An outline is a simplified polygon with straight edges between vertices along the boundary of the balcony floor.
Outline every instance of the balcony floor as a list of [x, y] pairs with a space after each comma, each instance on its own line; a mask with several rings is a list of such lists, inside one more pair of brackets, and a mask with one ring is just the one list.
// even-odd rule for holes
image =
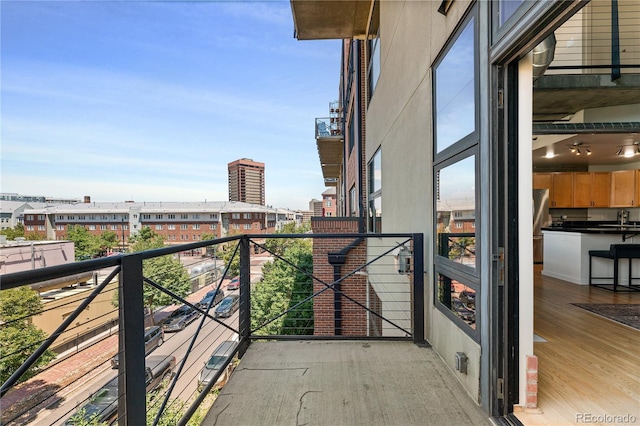
[[228, 382], [224, 387], [202, 425], [443, 425], [492, 425], [487, 416], [459, 384], [450, 370], [432, 349], [419, 347], [409, 342], [369, 341], [282, 341], [252, 343]]

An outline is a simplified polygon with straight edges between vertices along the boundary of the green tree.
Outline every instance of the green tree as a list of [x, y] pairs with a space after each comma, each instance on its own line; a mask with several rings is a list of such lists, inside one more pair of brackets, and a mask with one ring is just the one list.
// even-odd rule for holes
[[[287, 239], [283, 243], [281, 239], [277, 249], [283, 248], [281, 257], [290, 263], [277, 258], [272, 262], [266, 263], [263, 267], [263, 276], [252, 292], [251, 304], [252, 328], [258, 327], [292, 307], [312, 294], [313, 290], [312, 279], [303, 272], [307, 271], [310, 275], [313, 269], [313, 259], [311, 242], [303, 239]], [[262, 335], [281, 334], [300, 335], [313, 333], [313, 300], [308, 300], [284, 316], [277, 319], [256, 332]]]
[[[42, 302], [37, 292], [32, 290], [27, 286], [0, 291], [0, 382], [4, 383], [47, 337], [46, 333], [32, 324], [31, 317], [40, 314], [43, 309]], [[47, 365], [56, 355], [48, 349], [24, 375], [18, 381], [24, 381], [37, 374], [42, 367]]]
[[70, 225], [66, 234], [66, 238], [74, 243], [75, 251], [75, 260], [86, 260], [97, 256], [101, 251], [99, 238], [90, 233], [83, 225]]
[[233, 241], [224, 245], [221, 251], [221, 258], [226, 266], [228, 266], [227, 278], [238, 276], [240, 272], [240, 253], [239, 248], [236, 252], [236, 247], [240, 241]]
[[0, 230], [0, 235], [5, 235], [7, 238], [7, 240], [13, 240], [16, 238], [21, 237], [25, 237], [24, 227], [22, 223], [18, 223], [14, 228], [9, 228]]
[[[186, 270], [180, 261], [171, 255], [167, 255], [143, 260], [143, 275], [151, 280], [181, 297], [187, 296], [191, 289], [191, 284], [189, 276]], [[149, 228], [145, 227], [130, 239], [130, 245], [132, 252], [137, 252], [160, 248], [164, 246], [164, 238]], [[150, 285], [144, 284], [144, 296], [145, 304], [151, 312], [157, 307], [169, 305], [176, 302], [172, 297]]]
[[98, 239], [98, 243], [101, 251], [105, 252], [106, 251], [111, 251], [115, 247], [119, 246], [119, 241], [118, 237], [116, 233], [112, 231], [106, 231], [101, 233]]

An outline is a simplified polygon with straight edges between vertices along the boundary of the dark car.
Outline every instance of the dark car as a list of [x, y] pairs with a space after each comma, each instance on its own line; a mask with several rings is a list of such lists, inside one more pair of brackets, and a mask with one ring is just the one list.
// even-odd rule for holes
[[215, 317], [230, 317], [234, 312], [238, 310], [239, 306], [239, 295], [233, 294], [224, 298], [215, 309]]
[[233, 291], [231, 290], [236, 290], [239, 288], [240, 284], [240, 282], [239, 277], [235, 277], [228, 283], [227, 288], [228, 290]]
[[188, 305], [183, 305], [174, 311], [163, 323], [162, 327], [165, 332], [175, 332], [183, 330], [186, 326], [199, 317], [200, 313]]
[[[162, 345], [164, 341], [164, 333], [161, 327], [157, 326], [153, 326], [146, 329], [144, 334], [145, 346], [145, 356], [152, 352], [156, 348]], [[116, 354], [111, 360], [112, 368], [117, 369], [119, 365], [119, 354]]]
[[207, 292], [205, 296], [197, 303], [197, 306], [202, 309], [206, 309], [213, 298], [212, 306], [216, 306], [220, 301], [224, 299], [225, 295], [223, 291], [220, 288], [218, 291], [214, 290]]
[[[91, 396], [85, 404], [80, 407], [76, 413], [65, 422], [66, 425], [81, 425], [88, 424], [95, 419], [101, 424], [115, 422], [117, 414], [118, 402], [118, 377], [116, 376], [108, 382]], [[147, 392], [152, 392], [158, 388], [163, 380], [167, 380], [172, 376], [176, 361], [175, 356], [170, 356], [160, 355], [158, 356], [149, 356], [146, 361], [145, 379]]]

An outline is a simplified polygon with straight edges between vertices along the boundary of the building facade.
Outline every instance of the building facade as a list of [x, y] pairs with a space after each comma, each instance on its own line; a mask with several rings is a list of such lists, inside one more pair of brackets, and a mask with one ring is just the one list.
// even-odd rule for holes
[[57, 240], [65, 239], [70, 226], [82, 226], [95, 235], [110, 231], [115, 233], [122, 244], [122, 248], [126, 248], [128, 239], [146, 226], [164, 238], [167, 244], [177, 244], [202, 240], [203, 237], [218, 238], [236, 234], [256, 234], [273, 233], [287, 223], [291, 222], [302, 223], [302, 213], [259, 205], [239, 202], [162, 202], [146, 203], [124, 202], [122, 203], [83, 203], [72, 205], [47, 206], [36, 209], [25, 209], [24, 214], [25, 235], [37, 233], [50, 239]]
[[[533, 314], [532, 189], [532, 152], [552, 142], [540, 142], [552, 133], [556, 142], [593, 134], [593, 127], [624, 134], [610, 138], [611, 152], [622, 151], [617, 140], [631, 138], [640, 130], [639, 74], [638, 33], [631, 30], [640, 17], [638, 2], [622, 0], [580, 1], [352, 1], [334, 2], [291, 0], [296, 37], [301, 40], [344, 39], [339, 85], [342, 131], [327, 134], [316, 118], [316, 138], [325, 185], [337, 187], [338, 215], [360, 217], [352, 199], [363, 199], [363, 223], [367, 232], [422, 232], [425, 237], [425, 336], [469, 394], [492, 417], [508, 418], [518, 425], [514, 412], [537, 407], [537, 383], [528, 379], [537, 375], [537, 362], [534, 352]], [[464, 298], [474, 306], [462, 315], [459, 301]], [[468, 369], [459, 370], [460, 353], [468, 360]], [[362, 196], [349, 194], [353, 186], [364, 189]], [[599, 167], [582, 166], [585, 171], [597, 171]], [[639, 169], [637, 161], [624, 167]], [[362, 154], [362, 165], [357, 164], [358, 154]], [[359, 187], [355, 175], [364, 181]]]
[[244, 158], [228, 163], [229, 201], [236, 201], [260, 205], [265, 206], [265, 167], [264, 163], [256, 162], [250, 159]]

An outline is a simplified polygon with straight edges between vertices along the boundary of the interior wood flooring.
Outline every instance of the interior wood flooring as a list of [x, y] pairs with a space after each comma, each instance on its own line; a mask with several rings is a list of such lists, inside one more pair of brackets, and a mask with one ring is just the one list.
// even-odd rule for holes
[[[625, 424], [640, 425], [640, 331], [588, 312], [570, 303], [640, 303], [640, 293], [614, 293], [603, 289], [570, 283], [541, 275], [541, 266], [535, 266], [534, 333], [548, 341], [534, 344], [534, 351], [539, 363], [538, 390], [538, 413], [530, 411], [515, 413], [524, 425], [536, 425]], [[633, 416], [626, 423], [612, 417], [606, 418], [604, 422], [589, 422], [580, 414], [598, 416]]]

